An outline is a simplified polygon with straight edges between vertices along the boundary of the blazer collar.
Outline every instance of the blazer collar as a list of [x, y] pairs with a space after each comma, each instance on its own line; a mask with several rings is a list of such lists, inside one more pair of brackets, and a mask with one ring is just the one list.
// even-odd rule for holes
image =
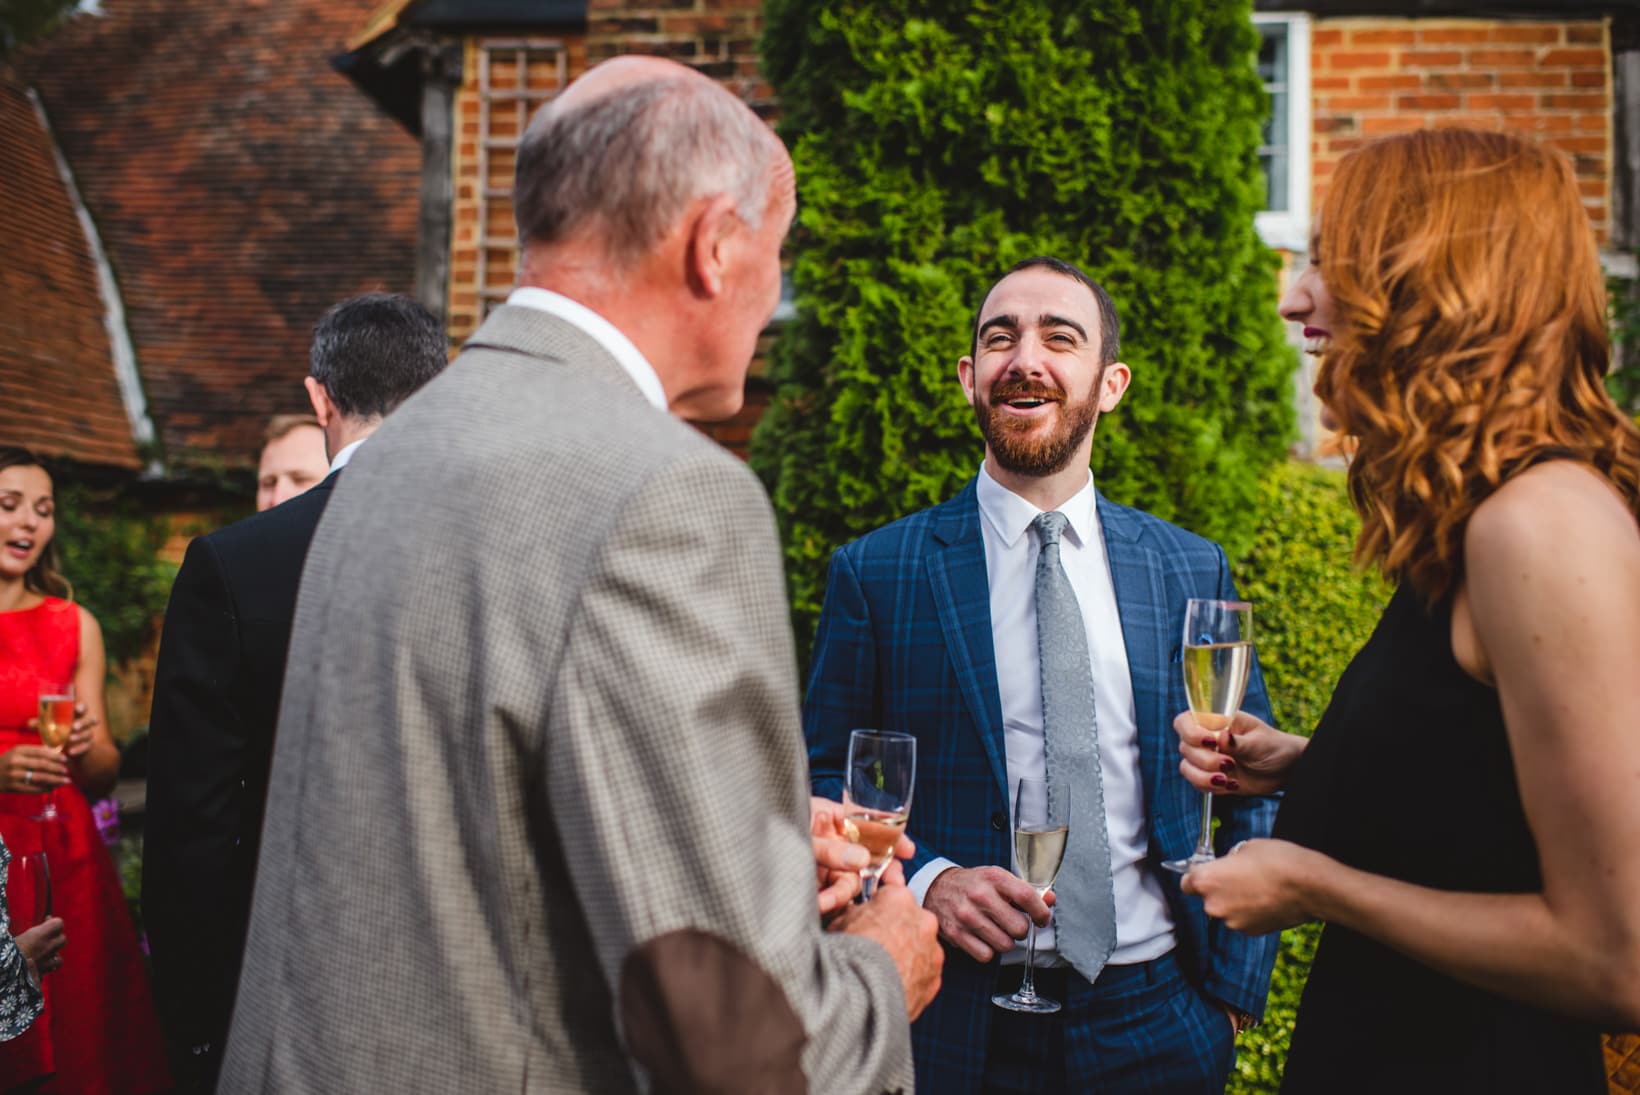
[[615, 384], [618, 390], [651, 402], [609, 349], [584, 329], [569, 321], [531, 307], [503, 304], [495, 309], [464, 345], [463, 350], [484, 349], [514, 353], [594, 371], [596, 375], [587, 377], [589, 383]]

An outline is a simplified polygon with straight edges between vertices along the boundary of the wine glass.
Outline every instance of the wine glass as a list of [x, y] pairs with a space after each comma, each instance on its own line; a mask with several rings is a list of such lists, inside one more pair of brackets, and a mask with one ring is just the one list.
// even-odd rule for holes
[[[1059, 871], [1068, 840], [1070, 786], [1062, 780], [1021, 777], [1015, 795], [1013, 826], [1016, 873], [1041, 896], [1051, 889]], [[1037, 926], [1032, 920], [1028, 930], [1027, 952], [1022, 984], [1013, 994], [999, 993], [992, 997], [993, 1004], [1012, 1011], [1047, 1015], [1061, 1009], [1060, 1002], [1038, 994], [1034, 986], [1034, 954]]]
[[8, 908], [11, 918], [10, 932], [14, 935], [40, 924], [52, 915], [52, 886], [47, 856], [43, 850], [13, 855], [8, 891]]
[[873, 857], [869, 865], [861, 870], [862, 885], [861, 899], [868, 901], [893, 857], [893, 850], [907, 823], [913, 792], [916, 762], [916, 740], [910, 734], [861, 729], [851, 732], [843, 796], [845, 824], [849, 838], [864, 846]]
[[[1187, 701], [1195, 721], [1205, 730], [1215, 733], [1229, 726], [1240, 707], [1246, 689], [1253, 657], [1252, 605], [1242, 602], [1191, 598], [1187, 603], [1183, 633], [1182, 662]], [[1203, 794], [1200, 837], [1196, 848], [1188, 858], [1164, 861], [1164, 868], [1182, 874], [1199, 863], [1210, 862], [1215, 858], [1212, 842], [1212, 793]]]
[[[71, 735], [74, 721], [75, 698], [72, 684], [55, 692], [40, 694], [38, 698], [38, 712], [37, 727], [43, 745], [61, 752], [66, 746]], [[53, 821], [59, 817], [53, 788], [45, 793], [41, 810], [34, 820]]]

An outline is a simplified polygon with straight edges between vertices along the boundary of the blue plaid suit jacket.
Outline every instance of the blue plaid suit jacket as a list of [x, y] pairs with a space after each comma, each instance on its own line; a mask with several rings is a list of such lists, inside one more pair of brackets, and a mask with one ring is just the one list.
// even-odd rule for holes
[[[918, 775], [909, 833], [918, 845], [906, 876], [940, 855], [964, 866], [1011, 864], [1011, 837], [1003, 731], [989, 608], [989, 592], [975, 486], [972, 481], [954, 499], [869, 533], [835, 552], [832, 560], [803, 709], [814, 793], [840, 799], [849, 732], [857, 726], [906, 731], [918, 738]], [[1172, 718], [1187, 707], [1179, 665], [1184, 605], [1189, 597], [1235, 598], [1226, 556], [1219, 546], [1142, 512], [1098, 497], [1098, 506], [1130, 665], [1153, 865], [1191, 852], [1199, 833], [1200, 797], [1182, 778]], [[995, 963], [984, 966], [949, 948], [942, 992], [912, 1028], [919, 1088], [940, 1094], [978, 1092], [988, 1042]], [[1176, 875], [1154, 866], [1175, 916], [1181, 963], [1206, 995], [1260, 1016], [1279, 937], [1251, 938], [1206, 918], [1200, 900], [1183, 896]], [[1277, 809], [1275, 800], [1225, 797], [1218, 801], [1220, 851], [1235, 841], [1268, 835]], [[1255, 664], [1244, 708], [1270, 719], [1262, 674]]]

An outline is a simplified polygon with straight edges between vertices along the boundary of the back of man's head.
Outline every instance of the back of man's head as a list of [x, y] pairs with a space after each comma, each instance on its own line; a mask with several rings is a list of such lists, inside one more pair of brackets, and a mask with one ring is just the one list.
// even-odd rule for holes
[[341, 415], [363, 420], [383, 417], [444, 368], [448, 360], [445, 336], [438, 321], [410, 296], [374, 292], [342, 301], [328, 310], [315, 326], [311, 352], [311, 375], [324, 389]]
[[767, 206], [770, 174], [779, 145], [769, 128], [741, 101], [713, 81], [679, 65], [654, 58], [619, 58], [584, 78], [536, 115], [518, 148], [514, 200], [519, 236], [525, 245], [553, 245], [590, 234], [614, 263], [637, 261], [657, 245], [691, 203], [704, 195], [731, 194], [738, 218], [755, 230]]

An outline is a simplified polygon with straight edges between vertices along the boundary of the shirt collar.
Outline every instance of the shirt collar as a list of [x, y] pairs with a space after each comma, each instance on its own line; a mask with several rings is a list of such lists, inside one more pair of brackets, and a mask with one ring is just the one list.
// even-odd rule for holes
[[367, 438], [361, 438], [344, 446], [335, 456], [330, 463], [329, 472], [334, 472], [345, 466], [351, 459], [359, 447], [364, 443]]
[[507, 304], [528, 307], [549, 313], [578, 327], [608, 351], [631, 377], [645, 398], [658, 409], [667, 410], [668, 406], [663, 386], [653, 367], [630, 339], [606, 319], [589, 308], [563, 295], [540, 287], [527, 286], [515, 289], [507, 299]]
[[[1037, 517], [1044, 511], [997, 482], [982, 463], [977, 479], [976, 492], [981, 516], [988, 522], [1007, 548], [1012, 549]], [[1067, 518], [1069, 535], [1079, 547], [1092, 543], [1099, 530], [1097, 511], [1097, 495], [1090, 470], [1086, 483], [1075, 495], [1056, 509]]]

